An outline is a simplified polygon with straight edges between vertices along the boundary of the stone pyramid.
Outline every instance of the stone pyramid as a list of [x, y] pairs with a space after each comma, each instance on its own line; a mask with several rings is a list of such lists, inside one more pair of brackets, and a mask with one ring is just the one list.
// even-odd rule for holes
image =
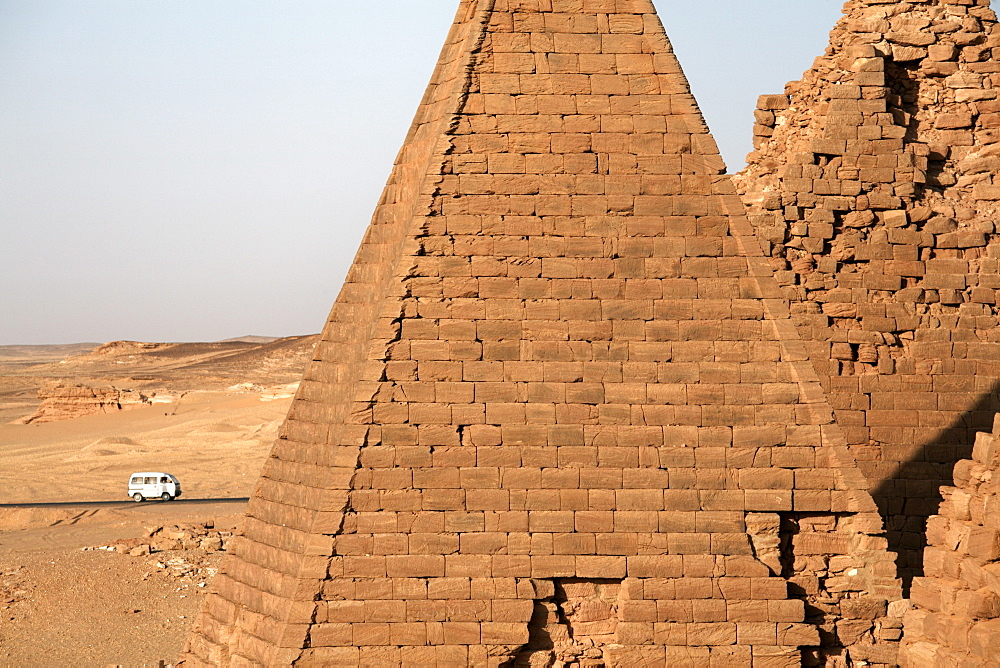
[[900, 622], [885, 616], [899, 592], [877, 511], [798, 338], [784, 301], [650, 0], [463, 0], [435, 74], [253, 498], [240, 536], [234, 542], [185, 648], [184, 665], [332, 665], [793, 666], [863, 660], [875, 665], [893, 663]]
[[788, 84], [785, 94], [763, 96], [756, 117], [756, 149], [737, 181], [756, 231], [766, 243], [785, 296], [792, 300], [793, 317], [852, 449], [886, 517], [891, 547], [899, 553], [902, 575], [919, 574], [925, 518], [937, 510], [939, 486], [951, 484], [954, 462], [970, 456], [977, 430], [988, 430], [1000, 405], [996, 392], [1000, 374], [1000, 334], [996, 291], [1000, 286], [1000, 235], [995, 234], [1000, 207], [1000, 28], [987, 0], [900, 2], [853, 0], [832, 33], [830, 48], [799, 81]]

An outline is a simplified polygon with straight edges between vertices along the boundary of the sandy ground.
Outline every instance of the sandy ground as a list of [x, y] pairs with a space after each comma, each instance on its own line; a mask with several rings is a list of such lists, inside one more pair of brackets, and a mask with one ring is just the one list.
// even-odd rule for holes
[[[230, 360], [221, 371], [203, 356], [170, 360], [171, 369], [151, 382], [174, 389], [181, 400], [113, 413], [40, 424], [0, 424], [0, 666], [153, 666], [175, 662], [220, 555], [191, 550], [139, 556], [96, 548], [124, 538], [141, 537], [152, 527], [211, 520], [217, 528], [236, 528], [246, 507], [244, 502], [194, 504], [191, 499], [247, 498], [292, 400], [228, 387], [243, 374]], [[176, 501], [135, 503], [126, 500], [128, 474], [138, 471], [167, 471], [180, 478], [184, 496]], [[254, 368], [267, 371], [245, 377], [248, 384], [286, 383], [302, 374], [302, 355], [282, 355], [253, 359]], [[33, 373], [54, 377], [47, 369], [60, 367], [25, 364], [16, 368], [9, 360], [0, 377], [0, 387], [15, 388]], [[6, 405], [0, 391], [0, 414], [12, 418], [24, 413], [24, 393], [9, 392]], [[122, 505], [24, 508], [12, 504], [90, 502], [121, 501]], [[85, 371], [91, 376], [114, 383], [115, 376], [96, 375], [92, 363]], [[135, 367], [124, 362], [121, 375], [135, 374]]]
[[176, 404], [158, 404], [113, 414], [95, 415], [57, 422], [25, 425], [0, 424], [0, 504], [72, 501], [100, 501], [125, 499], [128, 474], [139, 471], [167, 471], [180, 478], [184, 498], [223, 498], [248, 496], [290, 403], [289, 399], [262, 401], [258, 395], [217, 392], [190, 392]]
[[217, 528], [236, 528], [244, 504], [193, 504], [177, 501], [169, 503], [152, 502], [121, 510], [92, 510], [80, 517], [79, 510], [51, 509], [40, 511], [0, 509], [0, 525], [51, 524], [46, 526], [0, 532], [0, 666], [154, 666], [173, 663], [181, 650], [190, 625], [199, 608], [211, 569], [179, 575], [175, 564], [195, 562], [212, 567], [218, 566], [219, 555], [207, 556], [196, 551], [162, 552], [136, 558], [124, 553], [91, 548], [106, 545], [117, 539], [142, 536], [149, 526], [212, 520]]

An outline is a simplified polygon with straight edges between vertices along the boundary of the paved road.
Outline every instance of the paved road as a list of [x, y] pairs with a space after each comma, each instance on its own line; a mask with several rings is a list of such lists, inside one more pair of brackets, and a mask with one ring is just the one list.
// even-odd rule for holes
[[[149, 501], [139, 504], [129, 500], [123, 501], [68, 502], [0, 504], [0, 509], [5, 508], [87, 508], [110, 507], [142, 507], [148, 504], [165, 502], [159, 501]], [[248, 502], [250, 498], [218, 498], [196, 499], [178, 499], [166, 503], [190, 505], [202, 505], [216, 503], [244, 504]]]

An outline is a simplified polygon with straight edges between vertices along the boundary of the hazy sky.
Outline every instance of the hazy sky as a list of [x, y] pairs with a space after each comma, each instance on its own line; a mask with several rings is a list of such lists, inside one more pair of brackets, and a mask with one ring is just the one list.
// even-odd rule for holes
[[[214, 340], [248, 334], [279, 336], [319, 331], [337, 294], [431, 72], [457, 5], [455, 0], [0, 0], [0, 344], [55, 343], [125, 339], [157, 341]], [[752, 113], [757, 94], [780, 92], [822, 53], [842, 0], [654, 0], [731, 171], [739, 170], [750, 147]]]

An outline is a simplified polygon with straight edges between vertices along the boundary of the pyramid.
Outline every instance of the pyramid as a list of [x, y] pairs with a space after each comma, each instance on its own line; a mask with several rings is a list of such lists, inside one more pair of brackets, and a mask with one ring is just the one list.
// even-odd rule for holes
[[793, 317], [853, 452], [885, 514], [892, 548], [900, 554], [901, 575], [919, 574], [925, 519], [937, 509], [940, 485], [950, 485], [955, 461], [970, 457], [977, 430], [988, 430], [999, 407], [1000, 339], [996, 290], [1000, 287], [1000, 246], [995, 223], [1000, 209], [1000, 29], [987, 1], [874, 2], [849, 1], [826, 52], [800, 80], [787, 85], [785, 94], [762, 96], [756, 113], [755, 150], [737, 182], [756, 232], [765, 243], [784, 295], [792, 301]]
[[876, 508], [791, 321], [788, 309], [650, 0], [463, 0], [429, 88], [252, 499], [245, 519], [188, 639], [183, 665], [337, 665], [630, 666], [645, 665], [780, 666], [894, 663], [900, 621], [887, 614], [901, 594]]

